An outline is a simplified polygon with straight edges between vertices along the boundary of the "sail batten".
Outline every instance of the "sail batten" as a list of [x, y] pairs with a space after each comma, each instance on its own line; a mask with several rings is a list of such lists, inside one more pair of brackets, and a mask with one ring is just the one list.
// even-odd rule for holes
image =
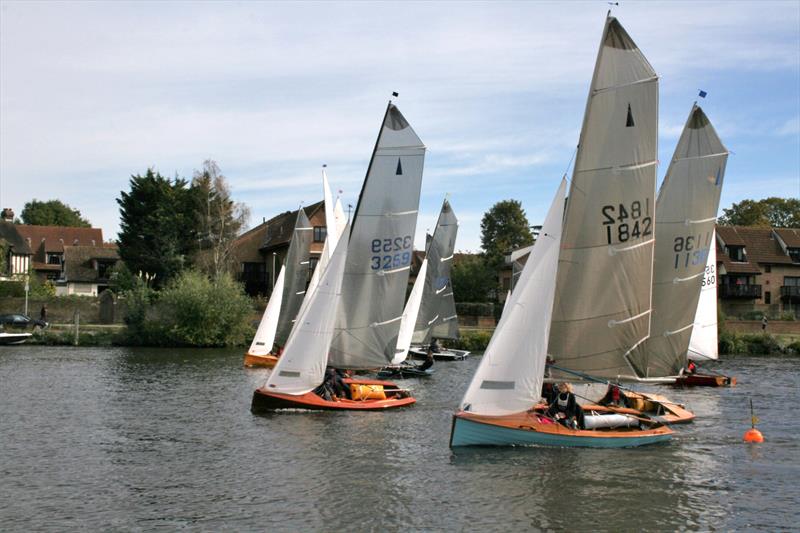
[[394, 359], [413, 250], [413, 237], [415, 233], [425, 151], [424, 145], [395, 105], [389, 103], [382, 123], [353, 218], [339, 312], [337, 316], [337, 331], [331, 347], [330, 364], [338, 368], [373, 368], [387, 365]]

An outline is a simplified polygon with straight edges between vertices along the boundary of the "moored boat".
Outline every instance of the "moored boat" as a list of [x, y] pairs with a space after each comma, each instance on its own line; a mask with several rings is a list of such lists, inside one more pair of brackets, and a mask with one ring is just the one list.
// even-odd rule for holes
[[23, 343], [33, 336], [31, 333], [14, 333], [0, 332], [0, 345], [15, 345]]
[[[434, 359], [438, 360], [453, 361], [457, 361], [466, 359], [470, 355], [470, 351], [447, 348], [444, 348], [442, 351], [433, 353]], [[421, 345], [423, 346], [413, 347], [408, 351], [410, 356], [416, 359], [425, 359], [427, 356], [428, 345]]]

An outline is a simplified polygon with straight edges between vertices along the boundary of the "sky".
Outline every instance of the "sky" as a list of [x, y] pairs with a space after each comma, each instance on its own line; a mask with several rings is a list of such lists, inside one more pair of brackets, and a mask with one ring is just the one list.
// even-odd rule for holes
[[[460, 222], [457, 250], [476, 251], [480, 248], [480, 218], [496, 201], [520, 200], [531, 224], [540, 224], [575, 151], [608, 2], [136, 2], [0, 2], [0, 7], [0, 207], [11, 207], [19, 215], [26, 201], [59, 199], [76, 208], [111, 240], [119, 230], [118, 196], [129, 187], [130, 176], [153, 168], [166, 176], [190, 177], [208, 158], [216, 161], [228, 179], [235, 199], [251, 207], [251, 224], [321, 199], [321, 166], [326, 163], [333, 190], [341, 189], [344, 204], [355, 204], [387, 102], [394, 90], [400, 93], [395, 102], [428, 148], [415, 246], [424, 248], [424, 232], [433, 226], [446, 193]], [[659, 184], [698, 90], [709, 93], [700, 103], [730, 151], [720, 210], [746, 198], [800, 197], [800, 1], [739, 2], [622, 2], [612, 10], [660, 76], [659, 135]]]

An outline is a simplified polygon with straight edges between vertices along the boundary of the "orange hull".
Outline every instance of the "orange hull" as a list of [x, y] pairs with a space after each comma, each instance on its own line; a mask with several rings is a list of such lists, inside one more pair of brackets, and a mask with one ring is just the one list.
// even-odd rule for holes
[[294, 395], [277, 393], [260, 388], [254, 392], [251, 408], [252, 412], [256, 413], [281, 409], [336, 410], [354, 410], [358, 411], [371, 410], [382, 410], [408, 406], [414, 404], [416, 400], [391, 382], [367, 379], [355, 379], [349, 378], [344, 380], [345, 384], [370, 385], [382, 385], [386, 394], [386, 399], [380, 400], [375, 399], [355, 400], [346, 399], [332, 400], [326, 400], [313, 392], [309, 392], [302, 395]]
[[273, 368], [276, 364], [278, 360], [278, 357], [271, 354], [263, 355], [255, 355], [247, 353], [244, 358], [244, 367], [260, 367]]

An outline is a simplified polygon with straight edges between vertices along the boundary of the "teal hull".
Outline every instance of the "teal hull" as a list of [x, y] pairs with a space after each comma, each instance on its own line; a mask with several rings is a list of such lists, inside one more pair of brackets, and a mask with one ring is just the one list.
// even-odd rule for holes
[[478, 422], [454, 416], [450, 442], [450, 447], [465, 446], [525, 446], [532, 445], [562, 447], [619, 448], [626, 447], [635, 447], [669, 441], [672, 434], [620, 437], [592, 437], [569, 435], [556, 435], [529, 430], [515, 429]]

